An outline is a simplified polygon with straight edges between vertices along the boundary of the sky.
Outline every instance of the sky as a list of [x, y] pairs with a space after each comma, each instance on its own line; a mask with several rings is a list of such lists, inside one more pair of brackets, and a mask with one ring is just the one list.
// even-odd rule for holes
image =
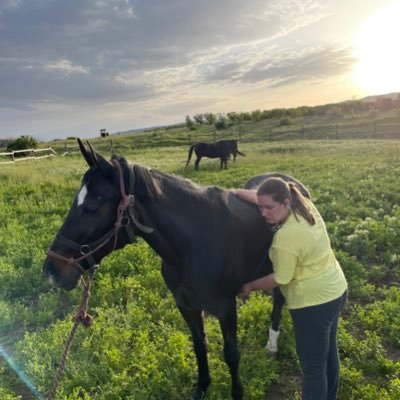
[[185, 117], [206, 112], [219, 113], [240, 112], [332, 103], [373, 95], [400, 91], [400, 55], [398, 42], [400, 38], [400, 0], [340, 0], [324, 1], [302, 0], [6, 0], [0, 0], [0, 139], [30, 135], [41, 141], [77, 136], [83, 138], [97, 137], [103, 127], [112, 133], [147, 127], [184, 123]]

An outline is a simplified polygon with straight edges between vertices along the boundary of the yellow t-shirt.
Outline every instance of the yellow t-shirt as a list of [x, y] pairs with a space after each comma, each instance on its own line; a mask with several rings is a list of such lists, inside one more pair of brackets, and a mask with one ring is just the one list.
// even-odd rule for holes
[[316, 219], [316, 225], [311, 225], [301, 216], [297, 215], [298, 221], [292, 211], [283, 225], [275, 234], [269, 253], [273, 266], [276, 282], [281, 286], [281, 290], [286, 300], [289, 309], [296, 309], [325, 303], [340, 297], [347, 288], [347, 283], [342, 270], [332, 251], [330, 242], [323, 219], [311, 201], [307, 200]]

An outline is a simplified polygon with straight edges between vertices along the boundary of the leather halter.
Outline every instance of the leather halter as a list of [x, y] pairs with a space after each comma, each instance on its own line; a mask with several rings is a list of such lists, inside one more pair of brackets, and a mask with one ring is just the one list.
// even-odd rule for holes
[[[110, 241], [114, 236], [113, 252], [116, 248], [118, 237], [118, 233], [121, 228], [124, 228], [131, 243], [135, 241], [135, 236], [131, 226], [131, 223], [143, 232], [149, 234], [153, 232], [153, 228], [148, 227], [140, 223], [137, 219], [134, 212], [135, 198], [133, 193], [135, 185], [135, 175], [132, 167], [129, 167], [129, 194], [126, 194], [122, 168], [120, 162], [114, 159], [112, 162], [119, 174], [119, 181], [120, 185], [121, 199], [117, 209], [117, 218], [113, 228], [100, 238], [89, 244], [79, 244], [65, 237], [58, 232], [54, 242], [63, 244], [75, 251], [79, 251], [81, 256], [77, 258], [68, 258], [57, 252], [48, 248], [47, 255], [52, 258], [66, 262], [70, 265], [75, 265], [84, 273], [88, 270], [94, 270], [97, 264], [93, 255], [96, 252]], [[83, 260], [87, 260], [89, 267], [88, 269], [83, 268], [79, 263]]]

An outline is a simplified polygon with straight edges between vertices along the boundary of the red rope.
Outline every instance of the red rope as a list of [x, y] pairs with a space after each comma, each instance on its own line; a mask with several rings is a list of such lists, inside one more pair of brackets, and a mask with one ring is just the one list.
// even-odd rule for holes
[[64, 350], [59, 367], [58, 367], [53, 385], [46, 399], [47, 400], [52, 400], [54, 397], [63, 375], [66, 362], [70, 349], [72, 342], [79, 324], [80, 322], [86, 328], [92, 325], [93, 321], [92, 317], [87, 313], [88, 304], [90, 296], [90, 288], [94, 278], [95, 271], [88, 277], [88, 282], [84, 284], [82, 296], [82, 300], [80, 305], [78, 313], [73, 317], [74, 324], [68, 337], [65, 344]]

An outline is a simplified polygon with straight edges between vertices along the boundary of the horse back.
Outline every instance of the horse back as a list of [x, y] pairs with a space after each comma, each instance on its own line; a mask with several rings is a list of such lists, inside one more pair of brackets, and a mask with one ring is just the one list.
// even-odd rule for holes
[[245, 184], [244, 187], [246, 189], [256, 189], [260, 186], [262, 182], [269, 178], [280, 178], [287, 182], [291, 182], [295, 183], [298, 189], [299, 189], [303, 196], [310, 198], [310, 193], [308, 189], [305, 185], [295, 178], [289, 175], [278, 173], [273, 172], [271, 173], [267, 173], [250, 178]]

